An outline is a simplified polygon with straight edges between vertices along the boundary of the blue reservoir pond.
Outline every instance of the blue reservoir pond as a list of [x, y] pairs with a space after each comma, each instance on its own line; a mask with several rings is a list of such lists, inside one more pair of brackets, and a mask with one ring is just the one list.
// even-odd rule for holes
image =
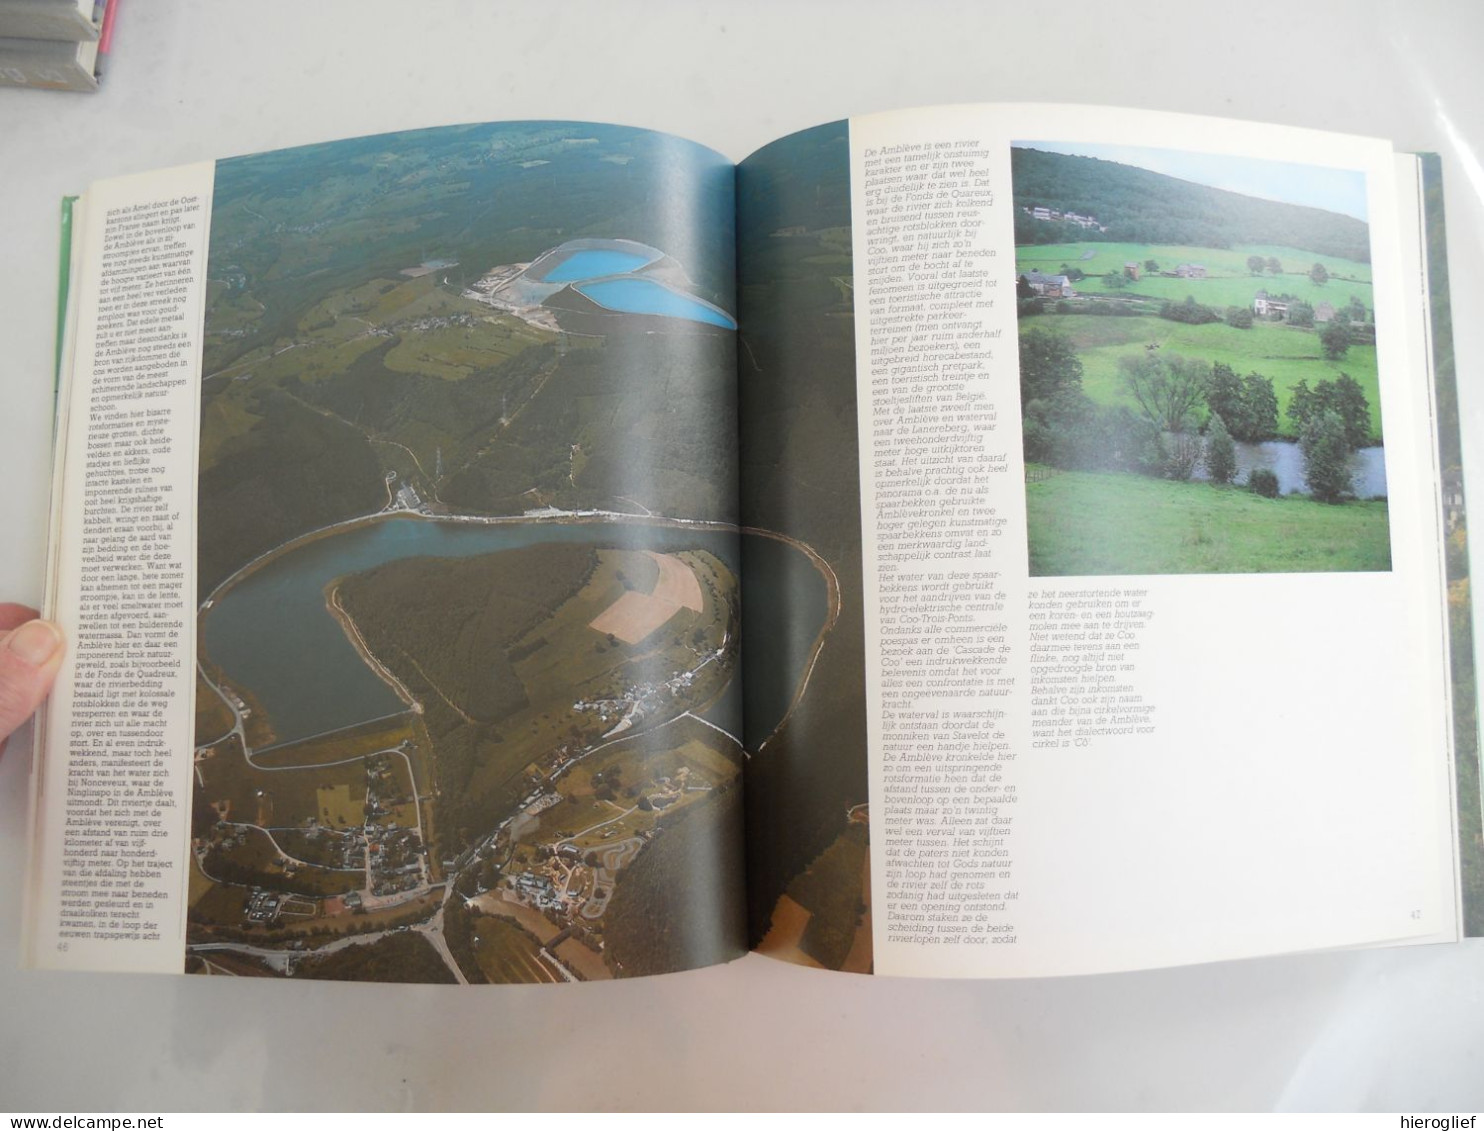
[[574, 252], [543, 277], [542, 282], [555, 283], [569, 283], [627, 273], [638, 270], [653, 261], [654, 256], [608, 249], [583, 249]]
[[[231, 684], [251, 692], [269, 717], [280, 743], [295, 741], [402, 711], [406, 706], [362, 660], [325, 604], [325, 588], [335, 579], [392, 561], [417, 557], [464, 557], [544, 543], [582, 543], [667, 553], [690, 549], [708, 550], [739, 574], [745, 552], [757, 599], [748, 599], [746, 665], [766, 676], [743, 704], [738, 677], [701, 716], [736, 735], [744, 722], [753, 748], [780, 723], [805, 672], [814, 641], [829, 612], [826, 580], [805, 553], [777, 539], [722, 530], [607, 522], [462, 523], [401, 517], [382, 520], [307, 542], [266, 563], [232, 586], [202, 615], [204, 652]], [[769, 600], [763, 593], [787, 592], [788, 600]]]
[[577, 291], [604, 308], [626, 313], [684, 318], [734, 330], [737, 324], [729, 315], [715, 307], [650, 279], [633, 277], [600, 280], [581, 284], [575, 287]]
[[[1299, 445], [1294, 442], [1273, 440], [1258, 443], [1234, 442], [1237, 470], [1234, 482], [1245, 485], [1252, 468], [1265, 468], [1273, 471], [1278, 478], [1280, 494], [1300, 493], [1307, 494], [1302, 453]], [[1360, 499], [1383, 498], [1388, 494], [1385, 467], [1385, 448], [1379, 444], [1354, 451], [1349, 460], [1352, 490]], [[1204, 480], [1209, 477], [1204, 467], [1198, 467], [1193, 478]]]

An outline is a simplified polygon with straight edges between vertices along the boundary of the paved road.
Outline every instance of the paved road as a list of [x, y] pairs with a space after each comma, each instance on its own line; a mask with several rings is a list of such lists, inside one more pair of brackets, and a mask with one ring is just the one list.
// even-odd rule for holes
[[[618, 872], [636, 856], [644, 843], [643, 838], [633, 837], [598, 850], [598, 865], [595, 870], [594, 885], [594, 895], [585, 902], [580, 913], [584, 919], [595, 920], [603, 915], [613, 894], [617, 879]], [[604, 893], [600, 896], [596, 893], [600, 890]]]

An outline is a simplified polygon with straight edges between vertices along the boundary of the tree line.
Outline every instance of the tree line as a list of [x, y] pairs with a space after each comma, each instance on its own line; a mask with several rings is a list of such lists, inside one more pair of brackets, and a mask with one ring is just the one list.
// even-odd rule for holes
[[[1020, 338], [1022, 423], [1025, 460], [1072, 470], [1120, 471], [1187, 481], [1202, 467], [1213, 484], [1231, 484], [1237, 475], [1236, 441], [1256, 443], [1279, 437], [1279, 400], [1271, 379], [1254, 372], [1241, 377], [1228, 364], [1178, 356], [1152, 344], [1140, 355], [1119, 358], [1119, 383], [1130, 404], [1109, 407], [1096, 405], [1082, 389], [1083, 366], [1069, 338], [1033, 327]], [[1358, 382], [1343, 372], [1337, 379], [1318, 381], [1312, 388], [1302, 379], [1293, 388], [1286, 417], [1304, 458], [1306, 482], [1315, 499], [1336, 504], [1352, 492], [1348, 458], [1370, 439], [1370, 405]], [[1270, 498], [1278, 494], [1278, 479], [1269, 469], [1254, 468], [1245, 486]]]
[[[1052, 301], [1036, 293], [1023, 273], [1017, 281], [1017, 316], [1023, 318], [1047, 313], [1119, 316], [1143, 316], [1151, 311], [1163, 319], [1189, 325], [1199, 325], [1222, 322], [1235, 329], [1250, 330], [1258, 318], [1249, 306], [1227, 306], [1224, 311], [1197, 301], [1192, 294], [1179, 301], [1166, 299], [1155, 309], [1126, 302], [1117, 303], [1093, 301], [1075, 307], [1065, 299]], [[1320, 344], [1327, 360], [1339, 360], [1355, 344], [1375, 344], [1374, 325], [1366, 321], [1367, 309], [1358, 298], [1353, 297], [1347, 306], [1336, 308], [1319, 333]], [[1274, 301], [1287, 303], [1287, 312], [1268, 315], [1269, 321], [1284, 321], [1295, 327], [1312, 328], [1316, 321], [1315, 308], [1306, 301], [1284, 294], [1271, 296]], [[1103, 284], [1113, 290], [1120, 290], [1132, 284], [1129, 277], [1117, 271], [1110, 271], [1101, 277]], [[1064, 270], [1069, 281], [1077, 281]], [[1077, 279], [1086, 278], [1079, 270]]]

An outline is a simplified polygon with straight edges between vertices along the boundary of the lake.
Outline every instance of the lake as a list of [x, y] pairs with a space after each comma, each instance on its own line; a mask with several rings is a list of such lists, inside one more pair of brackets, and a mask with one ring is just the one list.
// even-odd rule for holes
[[541, 281], [547, 283], [568, 283], [628, 273], [639, 269], [652, 262], [655, 256], [609, 249], [581, 249], [573, 252], [553, 269], [542, 277]]
[[737, 323], [731, 316], [712, 305], [647, 278], [616, 278], [583, 283], [573, 288], [602, 307], [624, 313], [655, 315], [687, 319], [735, 330]]
[[[403, 702], [363, 662], [325, 606], [324, 589], [333, 579], [392, 561], [422, 556], [463, 557], [544, 543], [582, 543], [669, 552], [697, 548], [713, 553], [739, 575], [744, 557], [758, 579], [746, 604], [747, 629], [755, 643], [744, 650], [744, 663], [763, 670], [755, 692], [745, 703], [746, 725], [758, 746], [784, 716], [828, 611], [827, 586], [808, 556], [786, 543], [765, 536], [633, 522], [515, 522], [492, 524], [429, 520], [403, 516], [379, 520], [302, 544], [260, 567], [228, 589], [202, 617], [204, 650], [232, 684], [251, 691], [268, 715], [280, 742], [293, 741], [404, 710]], [[739, 733], [744, 705], [736, 678], [721, 698], [704, 716], [732, 734]], [[772, 601], [761, 594], [769, 589], [788, 597]]]

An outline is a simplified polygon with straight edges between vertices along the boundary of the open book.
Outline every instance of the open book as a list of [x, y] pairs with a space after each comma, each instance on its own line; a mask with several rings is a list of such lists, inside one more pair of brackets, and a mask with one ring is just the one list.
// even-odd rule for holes
[[816, 967], [897, 975], [1010, 976], [1086, 973], [1328, 948], [1450, 940], [1484, 931], [1484, 879], [1464, 519], [1436, 165], [1370, 140], [1162, 114], [1067, 107], [985, 106], [902, 112], [827, 125], [779, 140], [737, 165], [696, 144], [637, 129], [553, 121], [459, 126], [304, 146], [97, 184], [74, 211], [48, 603], [73, 644], [38, 741], [25, 961], [39, 967], [445, 982], [578, 981], [694, 968], [754, 949]]

